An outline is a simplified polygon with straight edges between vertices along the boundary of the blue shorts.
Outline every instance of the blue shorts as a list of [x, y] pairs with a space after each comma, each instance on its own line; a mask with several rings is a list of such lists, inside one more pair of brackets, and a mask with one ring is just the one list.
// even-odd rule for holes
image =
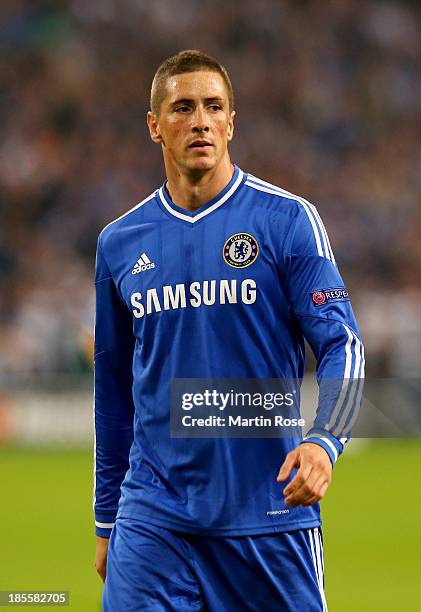
[[118, 518], [112, 532], [108, 548], [107, 573], [103, 596], [103, 612], [185, 612], [201, 610], [211, 612], [285, 612], [318, 612], [327, 610], [324, 591], [322, 536], [320, 528], [253, 536], [213, 537], [185, 534], [130, 519]]

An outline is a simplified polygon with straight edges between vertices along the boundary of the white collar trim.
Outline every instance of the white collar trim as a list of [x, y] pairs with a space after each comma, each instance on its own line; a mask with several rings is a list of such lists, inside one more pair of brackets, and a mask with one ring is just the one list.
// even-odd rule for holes
[[205, 216], [212, 212], [226, 202], [234, 193], [242, 181], [244, 174], [240, 168], [239, 170], [237, 178], [229, 190], [219, 199], [213, 205], [192, 217], [175, 210], [168, 202], [164, 194], [164, 187], [162, 186], [159, 190], [159, 196], [163, 205], [169, 213], [178, 218], [189, 222], [194, 223]]

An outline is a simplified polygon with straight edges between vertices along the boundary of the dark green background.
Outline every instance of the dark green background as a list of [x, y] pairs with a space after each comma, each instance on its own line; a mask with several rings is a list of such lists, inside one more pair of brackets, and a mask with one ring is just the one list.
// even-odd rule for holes
[[[421, 610], [421, 493], [420, 488], [421, 440], [383, 440], [374, 442], [360, 441], [341, 458], [335, 469], [333, 483], [322, 506], [324, 523], [326, 593], [330, 612], [372, 612], [383, 611], [415, 612]], [[1, 520], [2, 529], [0, 555], [0, 590], [69, 590], [71, 599], [70, 610], [85, 612], [100, 611], [101, 584], [93, 566], [94, 554], [94, 541], [92, 517], [92, 452], [88, 450], [72, 451], [54, 450], [2, 449], [0, 453], [2, 487]]]

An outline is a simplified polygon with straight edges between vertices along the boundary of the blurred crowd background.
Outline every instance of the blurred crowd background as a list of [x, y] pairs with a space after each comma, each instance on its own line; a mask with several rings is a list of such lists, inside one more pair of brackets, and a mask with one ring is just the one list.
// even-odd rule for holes
[[160, 149], [150, 141], [145, 122], [152, 76], [162, 59], [184, 48], [199, 48], [217, 57], [228, 69], [234, 86], [237, 112], [236, 135], [231, 149], [233, 160], [245, 170], [303, 196], [317, 204], [326, 225], [365, 338], [369, 373], [374, 376], [418, 376], [421, 360], [421, 3], [363, 0], [241, 0], [53, 0], [49, 1], [1, 0], [0, 9], [0, 383], [26, 382], [55, 376], [64, 372], [90, 375], [89, 351], [93, 320], [93, 271], [97, 236], [102, 227], [144, 198], [165, 180]]
[[[97, 234], [107, 224], [150, 194], [165, 179], [160, 149], [150, 141], [145, 121], [152, 77], [162, 60], [182, 49], [197, 48], [214, 55], [229, 69], [236, 96], [236, 133], [231, 150], [233, 160], [245, 170], [305, 197], [319, 206], [365, 339], [369, 377], [420, 376], [421, 354], [421, 1], [349, 0], [0, 0], [0, 456], [2, 484], [1, 524], [7, 525], [0, 549], [0, 589], [69, 590], [72, 610], [100, 610], [101, 584], [93, 569], [92, 462], [92, 379], [91, 358], [94, 299], [93, 276]], [[392, 386], [380, 385], [374, 400], [380, 411], [361, 411], [374, 426], [363, 435], [400, 435], [405, 440], [368, 442], [357, 435], [337, 469], [342, 471], [323, 504], [328, 599], [330, 608], [347, 612], [419, 611], [420, 559], [416, 536], [420, 532], [419, 439], [410, 443], [408, 431], [420, 436], [420, 390], [394, 380]], [[391, 482], [412, 493], [403, 513], [391, 501]], [[406, 433], [389, 434], [389, 421], [406, 421]], [[388, 400], [394, 419], [383, 410]]]

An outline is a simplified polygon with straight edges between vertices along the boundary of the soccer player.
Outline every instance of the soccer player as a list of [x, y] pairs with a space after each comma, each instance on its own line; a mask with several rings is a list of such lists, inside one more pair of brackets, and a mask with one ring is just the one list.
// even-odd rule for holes
[[[97, 540], [96, 569], [105, 581], [103, 604], [105, 612], [192, 610], [227, 611], [326, 610], [319, 503], [331, 481], [332, 469], [350, 435], [359, 404], [365, 359], [358, 327], [323, 224], [315, 207], [304, 199], [249, 174], [231, 163], [227, 148], [234, 131], [233, 89], [226, 70], [214, 59], [199, 51], [183, 51], [163, 62], [153, 80], [148, 124], [152, 141], [161, 145], [167, 181], [139, 204], [105, 227], [99, 236], [96, 265], [95, 400], [95, 511]], [[258, 438], [218, 437], [182, 438], [170, 436], [170, 391], [174, 379], [302, 379], [304, 364], [304, 338], [315, 352], [320, 393], [315, 421], [304, 439], [299, 435]]]

